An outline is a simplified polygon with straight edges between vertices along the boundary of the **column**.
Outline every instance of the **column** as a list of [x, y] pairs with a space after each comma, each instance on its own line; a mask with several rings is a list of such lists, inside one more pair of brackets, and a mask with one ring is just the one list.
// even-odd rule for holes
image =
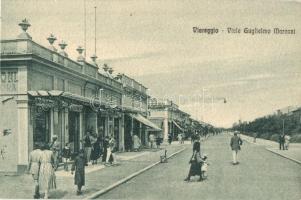
[[52, 140], [52, 138], [54, 134], [54, 111], [52, 108], [50, 111], [50, 128], [49, 126], [50, 130], [50, 135], [49, 142], [53, 141]]
[[65, 108], [64, 111], [64, 120], [65, 124], [64, 122], [64, 128], [63, 126], [64, 130], [64, 140], [65, 138], [64, 142], [66, 143], [69, 142], [69, 115], [68, 108]]
[[[29, 112], [28, 99], [27, 95], [20, 95], [22, 96], [17, 96], [17, 123], [18, 121], [17, 128], [18, 126], [17, 140], [18, 148], [17, 146], [16, 151], [18, 151], [18, 162], [17, 171], [20, 172], [24, 172], [26, 169], [26, 165], [28, 164], [28, 160], [29, 152], [32, 149], [29, 149], [29, 139], [33, 141], [33, 137], [29, 138]], [[27, 69], [26, 65], [18, 68], [18, 76], [17, 74], [18, 81], [17, 90], [18, 88], [18, 93], [27, 93], [28, 89], [28, 83], [27, 85], [28, 78]]]
[[124, 151], [125, 150], [124, 145], [124, 133], [125, 135], [124, 130], [124, 115], [122, 112], [121, 117], [120, 119], [119, 117], [119, 149], [120, 151]]
[[54, 108], [53, 111], [53, 134], [51, 135], [56, 135], [58, 136], [58, 140], [60, 140], [61, 136], [59, 126], [59, 113], [57, 108]]
[[164, 115], [163, 126], [163, 136], [164, 142], [167, 142], [168, 140], [168, 134], [169, 130], [168, 121], [169, 118], [168, 113], [168, 109], [167, 107], [164, 111]]
[[167, 142], [168, 140], [168, 119], [166, 118], [164, 118], [163, 125], [163, 136], [164, 142]]
[[28, 165], [29, 148], [28, 143], [29, 145], [29, 131], [28, 133], [29, 124], [28, 126], [29, 120], [29, 114], [28, 110], [29, 108], [27, 100], [18, 100], [17, 103], [18, 123], [18, 149], [17, 147], [18, 153], [18, 167], [16, 171], [21, 172], [25, 171], [26, 167], [27, 163]]
[[141, 143], [143, 141], [142, 138], [143, 137], [142, 134], [142, 124], [143, 123], [139, 122], [139, 136]]
[[[79, 135], [79, 140], [82, 140], [83, 136], [83, 112], [84, 111], [80, 112], [79, 119], [79, 131], [80, 137]], [[81, 141], [80, 143], [80, 148], [82, 149], [83, 148], [82, 143]]]
[[132, 116], [131, 118], [131, 129], [130, 133], [131, 137], [133, 136], [134, 122], [134, 120]]
[[109, 116], [106, 116], [105, 119], [105, 136], [108, 136], [109, 134]]

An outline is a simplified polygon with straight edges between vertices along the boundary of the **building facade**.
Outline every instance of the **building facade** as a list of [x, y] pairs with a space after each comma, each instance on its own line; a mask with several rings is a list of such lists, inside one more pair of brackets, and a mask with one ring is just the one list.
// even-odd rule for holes
[[144, 143], [148, 142], [145, 133], [148, 127], [156, 126], [146, 119], [148, 97], [144, 86], [124, 75], [115, 78], [112, 74], [113, 70], [104, 65], [104, 70], [98, 68], [96, 61], [97, 56], [92, 56], [92, 62], [88, 63], [82, 55], [84, 50], [81, 46], [77, 48], [79, 55], [76, 61], [70, 59], [65, 51], [67, 44], [63, 41], [59, 43], [60, 50], [56, 49], [53, 44], [56, 39], [52, 34], [47, 38], [50, 44], [47, 48], [36, 43], [26, 31], [30, 25], [26, 19], [19, 24], [23, 31], [17, 39], [7, 40], [1, 40], [1, 96], [0, 111], [1, 115], [0, 128], [1, 132], [0, 141], [1, 159], [5, 162], [0, 162], [0, 171], [16, 173], [24, 171], [27, 167], [29, 152], [34, 148], [34, 144], [39, 142], [50, 143], [53, 136], [57, 136], [61, 149], [65, 143], [70, 143], [72, 151], [77, 151], [83, 147], [82, 138], [88, 132], [96, 137], [113, 136], [117, 143], [118, 151], [124, 151], [129, 135], [138, 134]]
[[177, 139], [178, 134], [183, 134], [187, 136], [189, 133], [191, 122], [190, 115], [183, 111], [179, 109], [178, 105], [169, 100], [161, 100], [154, 98], [153, 98], [149, 100], [149, 104], [150, 115], [149, 119], [163, 130], [162, 131], [161, 133], [164, 141], [167, 141], [169, 133], [175, 141], [176, 137]]
[[118, 74], [116, 78], [122, 83], [124, 90], [122, 98], [122, 107], [125, 114], [124, 117], [125, 124], [124, 131], [124, 140], [125, 150], [128, 151], [132, 149], [133, 136], [136, 135], [139, 137], [143, 146], [148, 146], [148, 139], [149, 131], [160, 131], [162, 130], [148, 119], [149, 115], [148, 107], [148, 103], [149, 97], [147, 93], [147, 88], [133, 79], [123, 74]]

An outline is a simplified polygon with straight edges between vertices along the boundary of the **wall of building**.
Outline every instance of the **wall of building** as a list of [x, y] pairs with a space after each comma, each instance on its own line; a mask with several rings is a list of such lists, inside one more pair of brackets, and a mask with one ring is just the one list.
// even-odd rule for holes
[[[1, 171], [12, 172], [16, 172], [17, 170], [18, 154], [18, 125], [17, 127], [18, 122], [17, 103], [15, 97], [14, 99], [8, 100], [4, 102], [0, 103], [0, 111], [1, 115], [0, 126], [1, 133], [0, 138], [0, 149], [1, 153], [0, 158], [0, 173]], [[2, 100], [8, 98], [10, 97], [8, 96], [4, 96], [3, 95]]]
[[11, 63], [10, 65], [5, 67], [1, 65], [1, 95], [0, 112], [2, 117], [0, 121], [0, 160], [2, 160], [0, 163], [0, 171], [15, 172], [20, 171], [24, 171], [24, 169], [28, 159], [28, 147], [32, 146], [32, 142], [28, 140], [30, 126], [29, 122], [29, 118], [28, 101], [26, 93], [27, 89], [27, 68], [25, 65], [15, 64]]

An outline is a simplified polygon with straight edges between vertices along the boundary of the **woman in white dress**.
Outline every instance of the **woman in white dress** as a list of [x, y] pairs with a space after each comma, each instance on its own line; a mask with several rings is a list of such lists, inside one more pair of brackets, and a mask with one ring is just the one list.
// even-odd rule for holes
[[55, 166], [53, 152], [49, 150], [49, 147], [46, 143], [41, 150], [42, 150], [40, 161], [39, 181], [39, 187], [41, 192], [46, 194], [45, 195], [44, 198], [47, 199], [48, 197], [49, 190], [57, 188], [56, 187], [56, 179], [54, 169]]
[[287, 134], [285, 134], [284, 139], [285, 140], [284, 147], [285, 150], [288, 150], [290, 141], [290, 136]]

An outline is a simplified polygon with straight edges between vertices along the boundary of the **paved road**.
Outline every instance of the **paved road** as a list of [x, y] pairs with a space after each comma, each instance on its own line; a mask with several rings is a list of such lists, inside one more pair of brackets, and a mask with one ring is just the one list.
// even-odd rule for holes
[[246, 199], [272, 199], [291, 200], [296, 199], [301, 199], [301, 166], [289, 160], [269, 152], [262, 147], [245, 142], [239, 155], [240, 164], [235, 166], [231, 165], [231, 152], [229, 148], [229, 136], [222, 135], [211, 138], [202, 144], [202, 151], [208, 154], [210, 165], [209, 167], [208, 180], [201, 182], [197, 182], [197, 177], [188, 183], [183, 181], [188, 171], [189, 166], [188, 161], [191, 154], [191, 148], [188, 149], [174, 157], [166, 164], [161, 164], [142, 174], [126, 183], [99, 197], [101, 199], [142, 199], [146, 200], [159, 199], [181, 200], [196, 199], [237, 199], [241, 200]]

